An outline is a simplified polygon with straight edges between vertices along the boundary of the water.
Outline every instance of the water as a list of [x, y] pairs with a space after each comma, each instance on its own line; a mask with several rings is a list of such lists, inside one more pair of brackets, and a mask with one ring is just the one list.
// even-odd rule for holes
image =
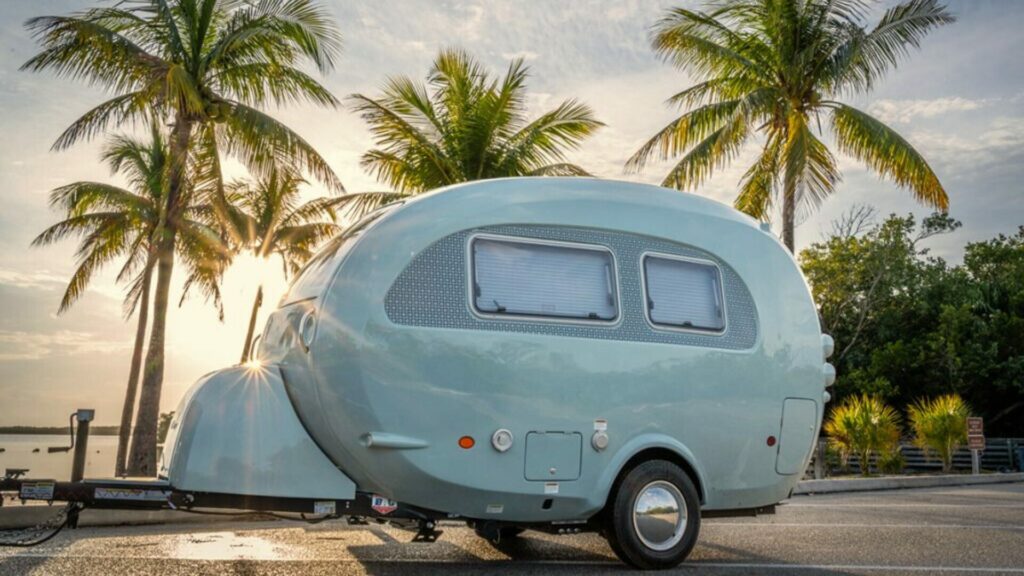
[[[0, 476], [6, 468], [26, 468], [30, 470], [26, 477], [62, 480], [70, 480], [73, 457], [73, 451], [53, 453], [48, 453], [47, 448], [53, 446], [68, 446], [70, 442], [70, 435], [14, 435], [0, 434], [0, 449], [6, 450], [0, 454]], [[118, 436], [89, 436], [85, 472], [85, 477], [112, 477], [114, 473]], [[34, 453], [35, 448], [40, 451]]]

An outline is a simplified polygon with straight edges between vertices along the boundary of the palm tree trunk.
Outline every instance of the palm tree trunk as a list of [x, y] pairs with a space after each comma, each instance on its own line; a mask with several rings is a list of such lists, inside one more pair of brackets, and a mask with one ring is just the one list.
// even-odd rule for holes
[[170, 282], [174, 264], [173, 241], [162, 247], [158, 256], [156, 291], [154, 295], [153, 318], [135, 427], [132, 436], [131, 448], [127, 470], [130, 476], [152, 476], [156, 474], [156, 454], [157, 432], [164, 363], [164, 352], [167, 312], [169, 305]]
[[150, 287], [153, 269], [149, 262], [143, 272], [144, 276], [141, 290], [137, 328], [126, 393], [122, 411], [115, 468], [115, 476], [125, 476], [127, 452], [141, 368], [142, 354], [148, 320], [149, 307]]
[[245, 363], [249, 361], [250, 357], [250, 351], [254, 334], [258, 311], [262, 304], [263, 298], [263, 293], [262, 284], [260, 284], [255, 298], [253, 304], [249, 323], [241, 358], [241, 363]]
[[795, 213], [797, 194], [797, 186], [795, 182], [785, 182], [784, 186], [783, 209], [782, 213], [783, 225], [783, 230], [782, 239], [784, 244], [792, 254], [794, 251], [794, 241]]
[[176, 223], [182, 209], [182, 194], [186, 176], [185, 169], [193, 121], [184, 114], [179, 112], [172, 132], [168, 174], [168, 191], [161, 229], [158, 233], [157, 272], [157, 283], [154, 298], [153, 321], [147, 353], [135, 428], [133, 434], [127, 472], [133, 476], [153, 476], [157, 474], [156, 463], [157, 435], [164, 366], [165, 338], [170, 286], [175, 254]]

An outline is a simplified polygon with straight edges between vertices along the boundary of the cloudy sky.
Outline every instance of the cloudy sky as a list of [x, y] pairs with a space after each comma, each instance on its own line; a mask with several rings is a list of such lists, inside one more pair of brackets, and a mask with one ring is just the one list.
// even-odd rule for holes
[[[45, 249], [30, 249], [30, 240], [57, 217], [47, 209], [46, 198], [50, 189], [77, 180], [116, 181], [97, 160], [98, 141], [55, 154], [49, 147], [67, 125], [105, 97], [101, 91], [50, 75], [19, 72], [18, 67], [37, 49], [20, 24], [35, 14], [64, 14], [96, 4], [94, 0], [24, 0], [0, 4], [0, 352], [0, 424], [60, 425], [75, 407], [96, 407], [100, 424], [117, 423], [135, 326], [121, 318], [122, 290], [109, 274], [102, 275], [72, 311], [57, 317], [57, 305], [75, 261], [72, 243]], [[345, 40], [344, 57], [324, 82], [336, 94], [373, 93], [386, 75], [423, 76], [439, 47], [463, 46], [497, 73], [514, 57], [526, 58], [531, 68], [530, 104], [537, 112], [573, 96], [587, 102], [608, 125], [572, 158], [601, 177], [658, 182], [666, 169], [659, 165], [638, 176], [623, 176], [622, 163], [647, 137], [673, 117], [663, 100], [690, 83], [686, 75], [660, 62], [649, 50], [647, 30], [666, 8], [686, 0], [522, 1], [328, 0]], [[931, 241], [932, 252], [957, 262], [965, 243], [1015, 231], [1024, 218], [1024, 2], [968, 0], [949, 4], [960, 21], [932, 34], [901, 68], [871, 94], [851, 101], [893, 125], [927, 156], [950, 194], [952, 215], [965, 223], [958, 233]], [[191, 300], [170, 315], [164, 407], [172, 410], [187, 387], [201, 374], [237, 361], [254, 287], [245, 282], [259, 264], [243, 261], [225, 278], [226, 322], [218, 323], [211, 307]], [[358, 156], [372, 144], [362, 121], [349, 111], [293, 107], [272, 111], [320, 150], [351, 192], [381, 188], [358, 167]], [[881, 213], [927, 213], [902, 192], [846, 158], [838, 193], [796, 229], [800, 247], [819, 239], [831, 221], [855, 203], [871, 204]], [[697, 193], [729, 203], [750, 152]], [[275, 302], [284, 282], [274, 277], [267, 302]]]

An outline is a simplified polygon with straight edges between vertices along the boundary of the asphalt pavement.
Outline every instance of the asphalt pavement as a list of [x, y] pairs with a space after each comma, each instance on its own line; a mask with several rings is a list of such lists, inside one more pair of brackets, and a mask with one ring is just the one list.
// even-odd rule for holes
[[[362, 574], [406, 576], [421, 573], [470, 574], [596, 574], [629, 573], [598, 535], [556, 536], [530, 532], [496, 549], [461, 525], [444, 525], [445, 534], [435, 543], [410, 543], [412, 533], [386, 526], [351, 526], [335, 521], [312, 525], [276, 521], [191, 525], [90, 528], [65, 531], [46, 544], [30, 549], [0, 549], [0, 575], [181, 575], [208, 574], [257, 575], [337, 575]], [[779, 507], [777, 514], [755, 518], [704, 519], [700, 541], [687, 562], [672, 572], [683, 574], [870, 574], [1024, 574], [1024, 483], [796, 497]]]

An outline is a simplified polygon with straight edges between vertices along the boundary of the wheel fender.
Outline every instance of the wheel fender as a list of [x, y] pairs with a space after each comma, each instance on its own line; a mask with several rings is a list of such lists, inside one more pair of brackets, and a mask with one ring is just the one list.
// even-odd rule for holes
[[697, 477], [698, 490], [701, 494], [702, 500], [706, 500], [708, 486], [701, 466], [693, 454], [684, 444], [673, 438], [662, 434], [643, 434], [632, 439], [617, 450], [611, 461], [605, 468], [598, 480], [595, 492], [595, 509], [603, 508], [609, 496], [614, 483], [630, 459], [643, 451], [653, 449], [662, 449], [671, 451], [688, 464]]

